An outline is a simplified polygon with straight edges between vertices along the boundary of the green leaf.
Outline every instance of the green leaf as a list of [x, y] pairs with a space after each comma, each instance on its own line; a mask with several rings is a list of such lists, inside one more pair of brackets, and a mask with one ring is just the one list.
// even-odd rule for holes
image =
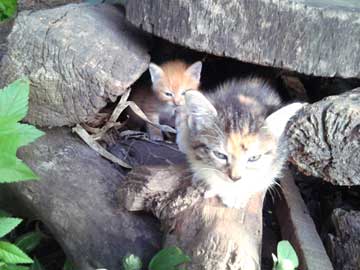
[[23, 235], [16, 239], [16, 240], [14, 243], [14, 244], [26, 253], [30, 253], [32, 251], [40, 244], [42, 237], [42, 235], [38, 232], [33, 231], [35, 232], [30, 232]]
[[16, 246], [15, 245], [8, 242], [0, 241], [0, 260], [4, 261], [5, 263], [12, 264], [20, 264], [33, 263], [33, 260], [29, 257], [21, 250]]
[[22, 219], [17, 218], [5, 217], [1, 217], [0, 220], [0, 238], [1, 238], [10, 232], [17, 226], [22, 222]]
[[28, 167], [20, 160], [18, 159], [14, 156], [9, 155], [3, 152], [0, 156], [0, 183], [7, 183], [21, 181], [30, 180], [34, 180], [38, 179], [38, 176]]
[[175, 247], [169, 247], [164, 249], [163, 249], [156, 254], [152, 259], [149, 264], [149, 269], [152, 270], [173, 270], [177, 269], [177, 266], [191, 261], [189, 256], [185, 255], [179, 248]]
[[0, 91], [0, 126], [11, 123], [17, 122], [21, 120], [26, 116], [28, 108], [28, 103], [30, 87], [30, 82], [26, 77], [21, 79], [17, 80], [12, 83]]
[[288, 241], [284, 240], [278, 243], [277, 250], [277, 260], [278, 258], [277, 270], [292, 270], [297, 268], [299, 264], [298, 258], [296, 252], [292, 246]]
[[12, 17], [16, 11], [17, 7], [17, 0], [1, 0], [0, 5], [0, 20], [3, 20]]
[[34, 259], [34, 263], [31, 265], [30, 270], [45, 270], [45, 269], [39, 261], [35, 258]]
[[142, 263], [140, 258], [132, 254], [131, 255], [125, 256], [122, 261], [123, 267], [124, 270], [141, 270], [142, 266]]
[[64, 262], [63, 270], [75, 270], [74, 266], [73, 265], [70, 261], [71, 260], [66, 259], [65, 264]]
[[1, 267], [0, 270], [29, 270], [29, 267], [16, 265], [5, 265]]
[[[4, 127], [0, 127], [0, 153], [6, 153], [15, 156], [16, 152], [19, 147], [24, 146], [34, 141], [38, 138], [44, 135], [44, 133], [33, 126], [26, 124], [15, 123], [10, 125], [9, 124]], [[0, 158], [1, 160], [1, 155]]]

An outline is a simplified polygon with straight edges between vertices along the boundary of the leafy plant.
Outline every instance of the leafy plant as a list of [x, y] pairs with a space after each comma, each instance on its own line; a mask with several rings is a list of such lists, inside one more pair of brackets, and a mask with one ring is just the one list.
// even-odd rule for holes
[[[0, 91], [0, 184], [39, 178], [21, 160], [16, 157], [16, 153], [19, 147], [29, 144], [45, 133], [30, 125], [17, 123], [26, 116], [28, 108], [28, 104], [30, 84], [29, 80], [24, 78], [16, 81]], [[34, 262], [24, 251], [29, 252], [35, 248], [40, 241], [40, 236], [35, 233], [29, 233], [16, 240], [15, 244], [5, 241], [0, 241], [0, 270], [26, 270], [30, 267], [20, 266], [16, 264], [29, 264]], [[6, 212], [0, 211], [0, 239], [5, 236], [21, 223], [21, 219], [10, 217]], [[9, 1], [1, 1], [0, 10], [4, 7], [4, 3], [9, 3]]]
[[28, 124], [17, 123], [26, 116], [28, 108], [29, 88], [29, 80], [24, 78], [25, 79], [19, 79], [0, 91], [0, 174], [0, 183], [5, 183], [35, 179], [39, 179], [37, 175], [19, 159], [16, 157], [16, 153], [19, 147], [24, 146], [34, 141], [45, 133]]
[[[182, 265], [191, 261], [189, 256], [185, 255], [182, 250], [177, 247], [169, 247], [161, 250], [152, 258], [147, 269], [152, 270], [186, 270]], [[131, 254], [123, 258], [123, 270], [140, 270], [142, 266], [142, 263], [140, 258], [136, 256]]]
[[0, 3], [0, 21], [6, 20], [14, 15], [17, 9], [17, 0], [1, 0]]
[[125, 256], [122, 261], [123, 267], [124, 270], [141, 270], [142, 266], [142, 262], [140, 258], [132, 254], [131, 255]]
[[298, 258], [296, 252], [292, 246], [288, 241], [284, 240], [278, 243], [277, 248], [277, 255], [276, 257], [273, 253], [272, 255], [274, 263], [273, 270], [294, 270], [298, 267], [299, 263]]

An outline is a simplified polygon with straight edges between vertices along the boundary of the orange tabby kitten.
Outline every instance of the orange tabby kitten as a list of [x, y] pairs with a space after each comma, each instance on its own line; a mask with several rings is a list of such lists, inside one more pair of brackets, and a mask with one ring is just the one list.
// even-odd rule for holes
[[[176, 107], [183, 105], [185, 101], [184, 96], [185, 91], [191, 89], [199, 90], [202, 63], [199, 61], [189, 65], [180, 60], [175, 60], [173, 61], [169, 61], [159, 66], [153, 63], [150, 63], [149, 68], [152, 84], [151, 89], [145, 87], [136, 89], [130, 99], [136, 103], [141, 108], [148, 118], [151, 121], [157, 124], [164, 122], [173, 126], [174, 116]], [[146, 124], [147, 130], [151, 139], [156, 140], [163, 140], [161, 130], [149, 124]]]

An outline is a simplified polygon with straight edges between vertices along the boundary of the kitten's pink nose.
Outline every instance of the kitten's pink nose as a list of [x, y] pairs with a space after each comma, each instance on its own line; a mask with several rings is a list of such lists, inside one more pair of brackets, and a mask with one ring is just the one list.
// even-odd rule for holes
[[182, 104], [181, 100], [175, 99], [174, 102], [175, 105], [178, 106], [182, 105], [181, 102]]
[[234, 166], [234, 168], [233, 166], [229, 172], [229, 176], [231, 180], [235, 182], [236, 181], [240, 180], [241, 178], [241, 173], [240, 169], [236, 166]]
[[233, 182], [240, 180], [241, 178], [241, 176], [236, 175], [234, 176], [232, 175], [230, 176], [231, 180], [235, 181]]

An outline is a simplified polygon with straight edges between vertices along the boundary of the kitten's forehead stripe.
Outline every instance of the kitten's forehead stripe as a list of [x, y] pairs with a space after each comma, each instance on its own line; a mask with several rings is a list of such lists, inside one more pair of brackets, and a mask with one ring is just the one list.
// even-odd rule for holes
[[253, 105], [253, 106], [257, 104], [256, 100], [250, 97], [248, 97], [244, 95], [240, 94], [238, 97], [238, 99], [240, 103], [240, 104], [247, 105], [251, 105], [249, 106]]
[[239, 159], [243, 153], [247, 151], [250, 145], [251, 145], [257, 142], [258, 138], [259, 137], [255, 134], [246, 134], [235, 132], [229, 134], [227, 141], [226, 148], [227, 146], [227, 152], [231, 154], [234, 158]]

